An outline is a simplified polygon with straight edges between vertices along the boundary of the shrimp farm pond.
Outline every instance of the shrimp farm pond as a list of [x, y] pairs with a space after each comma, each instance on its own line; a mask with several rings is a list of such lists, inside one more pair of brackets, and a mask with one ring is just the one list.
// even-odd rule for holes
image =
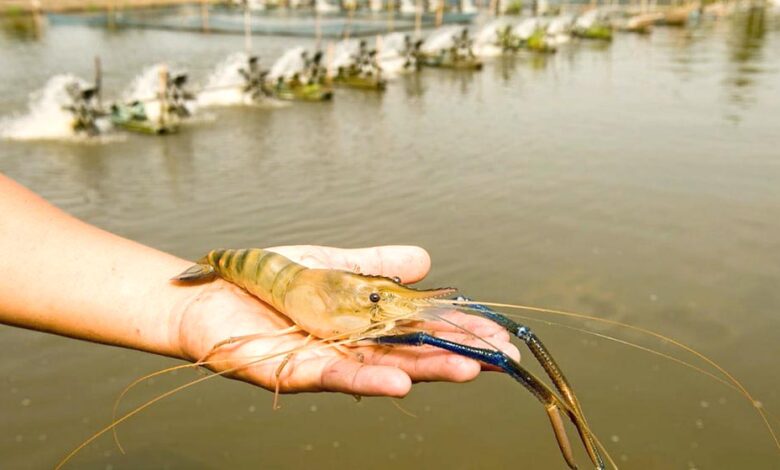
[[[392, 244], [420, 245], [430, 252], [433, 268], [421, 287], [451, 286], [477, 301], [513, 303], [586, 314], [663, 333], [715, 360], [750, 390], [774, 428], [780, 428], [780, 14], [778, 4], [739, 2], [686, 10], [686, 22], [675, 22], [667, 9], [633, 29], [628, 7], [572, 8], [570, 17], [491, 16], [486, 5], [466, 3], [438, 28], [429, 14], [416, 24], [410, 17], [372, 17], [368, 11], [324, 16], [321, 37], [254, 30], [254, 35], [208, 33], [189, 28], [107, 25], [93, 19], [97, 12], [36, 18], [0, 17], [0, 171], [74, 216], [116, 234], [193, 261], [215, 247], [242, 248], [300, 244], [358, 247]], [[308, 468], [445, 469], [566, 468], [540, 403], [507, 375], [488, 371], [471, 383], [421, 383], [402, 400], [319, 393], [280, 396], [281, 410], [272, 410], [273, 393], [233, 380], [209, 380], [157, 403], [118, 427], [125, 455], [106, 434], [82, 450], [65, 468], [115, 469]], [[621, 469], [780, 469], [780, 450], [753, 404], [727, 384], [664, 356], [673, 356], [721, 377], [716, 370], [667, 341], [605, 323], [516, 310], [550, 349], [576, 389], [591, 428]], [[0, 469], [50, 469], [81, 442], [110, 422], [114, 401], [125, 386], [144, 374], [181, 363], [169, 358], [0, 325], [0, 417]], [[123, 411], [201, 375], [193, 370], [181, 370], [145, 381], [126, 396]], [[279, 9], [241, 14], [212, 8], [209, 21], [278, 25]], [[205, 4], [179, 10], [148, 11], [143, 18], [170, 25], [178, 15], [201, 15]], [[317, 28], [310, 10], [284, 18], [285, 27]], [[566, 423], [580, 468], [592, 468], [572, 426]], [[366, 26], [345, 42], [337, 37], [353, 22]], [[520, 347], [523, 365], [544, 376], [526, 349]], [[0, 228], [10, 230], [15, 222], [0, 215]], [[318, 0], [317, 11], [337, 6]]]

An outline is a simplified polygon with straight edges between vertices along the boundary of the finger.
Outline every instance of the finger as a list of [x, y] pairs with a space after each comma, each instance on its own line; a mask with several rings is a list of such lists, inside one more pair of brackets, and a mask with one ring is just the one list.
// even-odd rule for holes
[[458, 332], [462, 333], [467, 332], [479, 337], [497, 339], [504, 341], [508, 341], [509, 337], [509, 333], [502, 327], [494, 322], [484, 318], [469, 314], [456, 310], [452, 310], [439, 315], [440, 321], [426, 321], [415, 324], [416, 328], [426, 331]]
[[[364, 396], [381, 396], [402, 397], [409, 393], [412, 382], [408, 375], [398, 368], [381, 365], [364, 364], [347, 358], [335, 357], [309, 358], [299, 362], [294, 360], [280, 375], [280, 391], [285, 392], [313, 392], [324, 391], [339, 392]], [[243, 379], [259, 384], [269, 389], [274, 389], [276, 378], [276, 366], [272, 367], [263, 367], [248, 371], [247, 375]]]
[[397, 346], [374, 349], [366, 355], [366, 362], [394, 367], [404, 371], [414, 382], [429, 381], [443, 381], [460, 383], [471, 381], [479, 374], [481, 367], [477, 361], [440, 349], [429, 346], [417, 346], [411, 347]]
[[346, 249], [318, 246], [302, 245], [300, 246], [288, 246], [269, 248], [269, 250], [283, 255], [310, 268], [329, 268], [360, 272], [364, 274], [379, 275], [390, 277], [399, 277], [405, 284], [420, 281], [428, 272], [431, 264], [430, 257], [424, 249], [414, 246], [383, 246], [368, 248]]
[[412, 380], [407, 374], [398, 368], [380, 365], [363, 364], [352, 360], [340, 359], [335, 361], [323, 371], [321, 385], [324, 390], [335, 391], [366, 396], [380, 396], [403, 397], [411, 390]]
[[[361, 349], [365, 356], [368, 363], [394, 366], [404, 370], [414, 381], [443, 381], [462, 382], [473, 380], [478, 374], [482, 368], [482, 363], [432, 346], [397, 346], [381, 348], [374, 347]], [[442, 332], [437, 334], [438, 337], [460, 344], [485, 349], [499, 349], [515, 360], [519, 360], [520, 356], [518, 349], [511, 342], [492, 339], [486, 343], [483, 339], [473, 337], [462, 334]]]

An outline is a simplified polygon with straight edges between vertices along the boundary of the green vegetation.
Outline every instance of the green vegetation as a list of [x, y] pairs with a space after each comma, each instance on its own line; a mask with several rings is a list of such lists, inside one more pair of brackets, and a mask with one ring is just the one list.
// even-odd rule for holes
[[529, 38], [526, 43], [526, 47], [530, 50], [537, 52], [555, 52], [555, 48], [550, 45], [547, 41], [546, 37], [546, 33], [544, 29], [538, 28]]
[[588, 39], [592, 39], [608, 41], [612, 41], [612, 29], [610, 26], [602, 24], [595, 24], [587, 29], [575, 30], [574, 34], [578, 37]]
[[523, 4], [522, 0], [508, 0], [509, 2], [504, 13], [508, 15], [521, 15], [523, 8]]

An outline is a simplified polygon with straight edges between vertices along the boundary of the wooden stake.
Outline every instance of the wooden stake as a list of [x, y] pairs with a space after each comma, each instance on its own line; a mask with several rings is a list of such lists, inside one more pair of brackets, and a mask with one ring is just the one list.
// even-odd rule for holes
[[419, 39], [421, 36], [421, 30], [422, 8], [422, 0], [416, 0], [415, 24], [415, 39]]
[[101, 61], [99, 56], [95, 56], [94, 60], [95, 74], [95, 85], [97, 96], [97, 100], [98, 108], [102, 109], [102, 72]]
[[316, 50], [320, 50], [321, 48], [322, 33], [321, 28], [321, 13], [315, 9], [315, 26], [316, 46]]
[[208, 9], [207, 0], [201, 0], [201, 8], [202, 30], [203, 32], [208, 33], [209, 31], [209, 13]]
[[247, 55], [251, 55], [252, 44], [251, 31], [251, 16], [248, 2], [249, 1], [245, 0], [244, 9], [244, 28], [245, 46], [245, 50]]
[[163, 126], [167, 120], [168, 107], [166, 94], [168, 81], [168, 70], [166, 65], [162, 64], [159, 69], [159, 94], [160, 110], [158, 118], [158, 125]]

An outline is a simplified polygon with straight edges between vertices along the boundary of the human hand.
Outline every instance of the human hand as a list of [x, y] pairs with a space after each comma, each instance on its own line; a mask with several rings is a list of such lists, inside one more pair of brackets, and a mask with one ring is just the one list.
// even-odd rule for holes
[[[198, 286], [181, 286], [194, 291], [191, 300], [177, 313], [179, 342], [182, 357], [195, 361], [205, 357], [209, 368], [217, 372], [230, 371], [226, 375], [272, 390], [276, 388], [276, 372], [288, 351], [296, 351], [279, 375], [279, 390], [286, 393], [325, 391], [336, 391], [355, 395], [402, 397], [408, 393], [414, 381], [443, 381], [462, 382], [474, 379], [482, 369], [479, 362], [432, 347], [364, 345], [340, 349], [316, 346], [316, 341], [307, 342], [307, 333], [302, 331], [283, 333], [293, 323], [284, 315], [240, 288], [221, 279]], [[390, 246], [353, 250], [311, 246], [290, 246], [270, 249], [310, 268], [332, 268], [390, 277], [397, 276], [405, 283], [417, 282], [426, 275], [430, 266], [430, 259], [422, 248], [403, 246]], [[503, 328], [487, 320], [453, 311], [444, 315], [448, 320], [489, 341], [516, 359], [520, 356]], [[482, 343], [445, 322], [420, 322], [421, 329], [456, 342], [484, 347]], [[249, 340], [227, 343], [214, 350], [213, 346], [229, 338], [269, 333]], [[257, 363], [251, 362], [261, 357], [269, 357]]]

